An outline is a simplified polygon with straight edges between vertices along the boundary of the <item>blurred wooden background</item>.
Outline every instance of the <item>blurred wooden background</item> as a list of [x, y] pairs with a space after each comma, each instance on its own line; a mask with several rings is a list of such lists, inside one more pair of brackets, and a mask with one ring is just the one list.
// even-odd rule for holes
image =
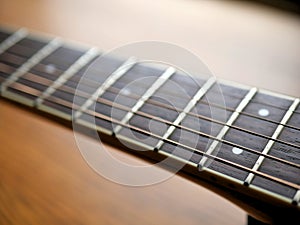
[[[298, 15], [247, 2], [233, 1], [222, 1], [166, 0], [156, 1], [144, 0], [112, 1], [84, 0], [0, 0], [0, 24], [18, 27], [26, 27], [30, 29], [97, 46], [105, 51], [130, 42], [145, 40], [162, 40], [179, 45], [197, 54], [209, 67], [219, 77], [299, 97], [300, 72], [300, 21]], [[72, 131], [61, 125], [31, 113], [15, 105], [0, 100], [0, 224], [204, 224], [245, 224], [246, 218], [245, 213], [221, 197], [180, 177], [176, 176], [160, 184], [141, 188], [126, 187], [111, 182], [98, 175], [86, 164], [77, 148]]]

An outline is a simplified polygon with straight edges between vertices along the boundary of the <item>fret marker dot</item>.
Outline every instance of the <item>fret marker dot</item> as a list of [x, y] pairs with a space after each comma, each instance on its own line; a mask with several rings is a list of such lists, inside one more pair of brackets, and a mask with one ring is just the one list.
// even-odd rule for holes
[[130, 95], [131, 93], [131, 92], [128, 88], [124, 88], [121, 90], [121, 94], [126, 95]]
[[269, 115], [269, 110], [265, 109], [260, 109], [258, 112], [259, 115], [265, 117]]
[[54, 73], [56, 69], [55, 65], [51, 64], [49, 64], [45, 66], [45, 72], [49, 73], [50, 74]]
[[233, 147], [232, 150], [233, 153], [237, 155], [241, 154], [243, 151], [242, 149], [235, 147]]

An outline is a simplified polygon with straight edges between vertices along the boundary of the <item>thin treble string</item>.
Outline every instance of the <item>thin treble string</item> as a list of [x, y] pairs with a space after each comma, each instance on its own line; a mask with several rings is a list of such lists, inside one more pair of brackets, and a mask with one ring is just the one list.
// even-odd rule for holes
[[[278, 126], [279, 125], [300, 131], [300, 127], [297, 127], [293, 125], [287, 124], [282, 124], [281, 122], [277, 122], [277, 121], [265, 118], [262, 118], [256, 115], [246, 112], [242, 111], [244, 112], [240, 112], [240, 114], [250, 117], [260, 120], [272, 123]], [[214, 103], [201, 102], [207, 105], [210, 105], [218, 108], [227, 110], [233, 112], [236, 110], [233, 108], [228, 107], [224, 108], [223, 106], [218, 105]], [[299, 113], [296, 111], [291, 111], [294, 113]], [[285, 111], [287, 111], [286, 108]]]
[[[210, 122], [216, 123], [220, 125], [227, 126], [231, 128], [251, 134], [257, 136], [280, 143], [286, 145], [297, 148], [300, 148], [300, 146], [279, 139], [275, 139], [266, 135], [261, 134], [250, 130], [233, 125], [228, 125], [225, 123], [209, 117], [203, 115], [197, 114], [193, 112], [185, 112], [189, 115], [193, 116], [197, 118], [203, 119]], [[183, 112], [183, 110], [154, 100], [152, 99], [148, 99], [147, 103], [161, 107], [168, 109], [174, 110], [179, 112]], [[114, 93], [118, 93], [123, 96], [128, 96], [123, 94], [118, 92], [119, 89], [111, 87], [113, 88], [107, 90]], [[135, 98], [134, 96], [134, 99], [138, 99], [138, 98], [137, 94]], [[134, 94], [130, 95], [133, 97]]]
[[[291, 143], [286, 142], [279, 139], [273, 139], [265, 135], [260, 134], [255, 132], [249, 131], [245, 129], [237, 127], [232, 125], [231, 127], [242, 131], [245, 132], [258, 136], [262, 137], [263, 138], [274, 140], [274, 141], [279, 142], [286, 145], [291, 145], [289, 146], [295, 147], [297, 148], [298, 146]], [[207, 117], [205, 119], [203, 116], [203, 119], [209, 120], [216, 123], [223, 125], [225, 125], [225, 124], [216, 120], [211, 119]], [[194, 116], [199, 117], [199, 115], [198, 114], [190, 113], [190, 114]], [[48, 82], [44, 85], [50, 85], [51, 83], [52, 82]], [[34, 80], [39, 79], [38, 75]], [[164, 105], [163, 107], [165, 107]], [[178, 112], [178, 109], [177, 110]]]
[[[275, 139], [266, 135], [260, 134], [234, 125], [230, 125], [229, 127], [232, 128], [257, 136], [280, 143], [286, 145], [297, 148], [300, 148], [300, 146], [295, 145], [295, 144], [284, 141], [279, 139]], [[219, 124], [224, 126], [229, 126], [223, 122], [214, 119], [201, 115], [191, 112], [188, 113], [188, 114], [195, 117], [202, 119]], [[175, 110], [171, 106], [154, 100], [149, 98], [148, 103], [149, 103], [154, 105], [163, 107], [168, 109]], [[47, 86], [51, 84], [51, 82], [48, 82], [49, 80], [45, 78], [41, 78], [38, 76], [34, 77], [30, 77], [33, 79], [30, 80], [33, 80], [41, 82], [46, 79], [46, 80], [47, 81], [42, 84]], [[119, 93], [119, 89], [111, 87], [111, 88], [107, 90], [110, 91], [114, 93]], [[131, 97], [137, 100], [139, 99], [139, 96], [132, 94], [131, 93]], [[182, 112], [184, 111], [175, 107], [176, 112], [177, 111]], [[23, 77], [24, 78], [31, 78], [27, 76], [31, 75], [28, 72], [28, 74]], [[121, 92], [120, 94], [123, 95], [123, 94]], [[33, 73], [32, 75], [35, 76]], [[126, 95], [124, 95], [124, 96], [128, 96]]]
[[[3, 53], [14, 58], [14, 60], [17, 60], [19, 64], [24, 62], [24, 58], [26, 61], [26, 58], [22, 55], [20, 53], [17, 48], [16, 50], [15, 48], [15, 52], [9, 52], [7, 51]], [[279, 109], [286, 110], [286, 109], [272, 104], [266, 103], [262, 103], [256, 100], [252, 99], [251, 102], [256, 103], [258, 103], [273, 107]], [[241, 99], [233, 95], [227, 93], [227, 95], [233, 98], [234, 98]], [[28, 47], [29, 46], [23, 45], [20, 46], [24, 47]], [[293, 112], [299, 114], [300, 112], [296, 111]], [[41, 65], [45, 66], [44, 64], [40, 63]], [[192, 79], [195, 80], [197, 80], [197, 78]], [[189, 86], [188, 82], [187, 85]], [[58, 68], [57, 70], [59, 70]]]
[[[232, 125], [228, 127], [230, 127], [247, 133], [255, 135], [260, 137], [278, 142], [292, 147], [299, 148], [299, 146], [279, 139], [274, 139], [268, 136], [261, 134], [242, 128], [238, 127], [234, 125]], [[31, 80], [33, 80], [37, 82], [46, 86], [51, 85], [52, 81], [52, 80], [35, 75], [31, 73], [28, 73], [23, 76], [23, 78]], [[202, 115], [196, 114], [192, 112], [187, 113], [193, 116], [219, 124], [225, 126], [226, 124], [222, 122], [213, 119]], [[170, 106], [150, 99], [147, 101], [151, 104], [157, 105], [166, 108], [170, 108], [168, 109], [175, 110]], [[118, 89], [111, 87], [111, 91], [114, 93], [119, 92], [119, 89]], [[139, 96], [136, 96], [132, 94], [131, 97], [139, 100]], [[178, 111], [182, 111], [182, 109], [175, 108], [177, 112]]]
[[[186, 130], [205, 137], [210, 138], [229, 145], [235, 147], [237, 147], [252, 153], [266, 157], [291, 166], [298, 168], [300, 168], [300, 165], [280, 158], [271, 155], [265, 154], [256, 150], [239, 145], [233, 142], [228, 141], [223, 139], [219, 139], [211, 135], [180, 125], [174, 125], [175, 127]], [[113, 107], [126, 111], [131, 111], [131, 108], [111, 101], [103, 98], [99, 98], [98, 97], [97, 102], [105, 104], [111, 107], [112, 109]], [[170, 121], [166, 120], [141, 111], [136, 111], [138, 112], [133, 112], [134, 114], [143, 116], [152, 119], [156, 120], [169, 125], [173, 125], [174, 124]], [[76, 90], [76, 89], [73, 88], [69, 86], [63, 85], [61, 86], [60, 86], [58, 90], [61, 90], [67, 93], [71, 93], [73, 96]], [[77, 93], [80, 94], [80, 97], [87, 98], [89, 98], [90, 94], [77, 89]], [[18, 83], [19, 86], [25, 86], [25, 85]], [[48, 79], [44, 78], [42, 78], [46, 80]], [[24, 87], [23, 88], [25, 91]]]
[[[277, 125], [281, 125], [285, 127], [288, 127], [293, 129], [300, 130], [300, 128], [297, 127], [289, 124], [283, 124], [279, 122], [265, 118], [262, 118], [253, 114], [249, 113], [242, 111], [244, 112], [240, 112], [240, 114], [248, 116], [254, 118], [272, 123]], [[198, 102], [211, 106], [213, 106], [218, 108], [227, 110], [233, 112], [235, 111], [235, 109], [227, 107], [224, 107], [214, 103], [208, 103], [202, 100], [201, 100]], [[90, 80], [91, 84], [92, 85], [96, 87], [97, 87], [97, 81], [92, 80], [85, 78], [84, 79]], [[290, 143], [282, 141], [284, 144], [289, 145], [293, 145], [293, 147], [298, 147]], [[259, 134], [263, 136], [260, 137], [271, 139], [272, 138], [265, 135]], [[46, 65], [40, 63], [35, 66], [39, 66], [46, 67]], [[60, 69], [56, 68], [56, 71], [61, 72], [65, 72], [62, 70], [58, 70]], [[251, 131], [247, 131], [255, 135], [258, 133], [256, 133]], [[246, 132], [246, 129], [244, 129], [242, 130]], [[79, 81], [80, 79], [80, 78], [76, 80]], [[297, 113], [295, 110], [294, 113]], [[264, 104], [266, 103], [262, 103], [260, 104]], [[229, 95], [227, 96], [232, 96], [230, 95]], [[236, 127], [235, 127], [236, 129], [238, 128]], [[98, 84], [100, 84], [99, 82]], [[151, 100], [150, 98], [149, 100]], [[186, 100], [188, 100], [187, 98]], [[274, 105], [273, 107], [275, 107]], [[286, 110], [285, 108], [284, 110]], [[203, 119], [205, 119], [204, 117]], [[225, 125], [224, 123], [223, 125]]]
[[[280, 178], [273, 176], [263, 172], [261, 172], [233, 162], [220, 157], [208, 154], [203, 151], [193, 148], [175, 141], [167, 138], [164, 138], [148, 131], [135, 126], [131, 125], [96, 112], [90, 111], [92, 110], [87, 109], [85, 113], [103, 120], [134, 130], [137, 132], [142, 133], [155, 138], [174, 145], [180, 146], [184, 148], [188, 151], [196, 152], [203, 156], [222, 163], [233, 167], [265, 178], [295, 189], [300, 189], [300, 185], [296, 184]], [[80, 106], [76, 105], [71, 102], [57, 98], [53, 96], [49, 96], [48, 101], [67, 107], [71, 109], [80, 109]], [[19, 83], [13, 83], [12, 86], [18, 90], [24, 91], [28, 93], [37, 97], [41, 94], [41, 91], [24, 85]]]
[[[275, 124], [278, 126], [279, 125], [283, 125], [284, 127], [288, 127], [293, 129], [300, 130], [300, 127], [298, 127], [291, 125], [287, 124], [283, 124], [274, 120], [269, 119], [265, 118], [262, 118], [256, 115], [249, 113], [242, 111], [244, 112], [240, 112], [240, 114], [260, 120], [261, 120]], [[220, 106], [220, 105], [213, 103], [209, 103], [205, 101], [201, 100], [198, 102], [205, 104], [205, 105], [214, 106], [214, 107], [233, 112], [236, 110], [233, 108]], [[125, 94], [120, 93], [120, 89], [114, 88], [115, 87], [111, 87], [107, 90], [111, 89], [112, 91], [113, 89], [116, 91], [114, 92], [124, 96], [131, 97], [135, 99], [139, 99], [141, 97], [139, 96], [132, 96], [135, 95], [130, 93], [127, 95], [123, 95]], [[87, 81], [87, 85], [94, 87], [98, 87], [99, 84], [102, 84], [97, 81], [95, 81], [85, 77], [82, 78]], [[69, 80], [72, 81], [78, 82], [80, 81], [80, 77], [76, 76], [78, 77], [73, 77]], [[261, 133], [262, 137], [270, 139], [272, 138], [262, 134]], [[153, 101], [155, 101], [156, 100], [150, 99], [149, 98], [148, 102]], [[188, 99], [183, 97], [183, 100], [190, 100]], [[165, 105], [164, 107], [168, 106], [167, 104], [163, 104]], [[286, 142], [285, 144], [289, 145], [287, 144], [290, 144]], [[248, 132], [252, 132], [253, 131], [249, 131], [248, 129]], [[78, 78], [79, 79], [74, 79], [74, 78]], [[180, 109], [175, 109], [178, 110], [182, 110]], [[225, 123], [221, 124], [224, 125], [225, 125]], [[247, 129], [244, 129], [245, 132]], [[253, 134], [256, 134], [254, 131]], [[263, 104], [265, 103], [260, 103]]]
[[[282, 144], [297, 148], [300, 148], [298, 145], [284, 141], [285, 140], [275, 139], [269, 136], [265, 135], [243, 128], [234, 125], [230, 125], [229, 127], [232, 128], [251, 134], [270, 140], [281, 143]], [[175, 107], [173, 108], [172, 106], [154, 100], [150, 98], [147, 102], [154, 105], [173, 110], [175, 109], [176, 111], [183, 112], [183, 110]], [[226, 123], [217, 120], [201, 115], [191, 112], [187, 112], [189, 115], [219, 124], [224, 126], [228, 126]], [[132, 98], [137, 100], [141, 97], [140, 96], [130, 93], [126, 95], [121, 92], [120, 93], [120, 89], [114, 87], [110, 87], [107, 91], [124, 96]], [[98, 87], [93, 83], [92, 82], [93, 86]], [[278, 125], [282, 123], [280, 123], [274, 122]], [[232, 109], [230, 109], [234, 112], [236, 110]], [[262, 119], [259, 117], [257, 117], [257, 119]], [[88, 78], [87, 81], [91, 81]], [[205, 104], [207, 102], [201, 102]], [[218, 104], [214, 106], [218, 107]]]
[[[262, 118], [253, 114], [245, 112], [240, 112], [240, 114], [244, 115], [257, 119], [265, 121], [278, 125], [283, 125], [284, 127], [288, 127], [296, 130], [300, 130], [300, 127], [298, 127], [291, 125], [287, 124], [283, 124], [274, 120], [269, 119], [265, 118]], [[112, 90], [111, 92], [136, 99], [138, 99], [141, 97], [130, 93], [127, 95], [124, 94], [120, 92], [120, 89], [113, 87], [111, 87], [107, 90]], [[210, 106], [210, 105], [215, 107], [233, 112], [235, 111], [235, 109], [227, 107], [224, 107], [214, 103], [207, 103], [206, 101], [200, 100], [199, 102]], [[85, 80], [87, 85], [88, 85], [91, 87], [98, 87], [99, 84], [98, 81], [92, 80], [88, 78], [83, 77], [83, 80]], [[82, 81], [80, 77], [76, 76], [74, 76], [69, 80], [75, 82]], [[148, 102], [153, 102], [151, 103], [158, 102], [152, 99], [148, 99]], [[169, 105], [161, 103], [160, 107], [161, 106], [162, 106], [166, 108]], [[266, 138], [271, 139], [271, 137], [265, 136], [263, 135], [262, 137]], [[182, 98], [185, 100], [190, 100], [188, 99]], [[180, 111], [182, 109], [175, 109]], [[225, 125], [225, 123], [221, 124], [224, 125]], [[204, 117], [203, 115], [203, 119], [205, 119]], [[247, 132], [251, 132], [253, 131], [249, 131]]]

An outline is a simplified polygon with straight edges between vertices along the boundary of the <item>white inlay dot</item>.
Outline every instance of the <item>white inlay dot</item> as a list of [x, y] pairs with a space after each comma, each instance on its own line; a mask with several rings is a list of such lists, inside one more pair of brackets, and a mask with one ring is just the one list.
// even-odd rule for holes
[[259, 115], [265, 117], [269, 115], [269, 110], [265, 109], [260, 109], [258, 112]]
[[54, 73], [56, 69], [55, 65], [51, 64], [49, 64], [45, 66], [45, 71], [50, 74]]
[[237, 155], [241, 154], [243, 151], [242, 149], [235, 147], [233, 147], [232, 150], [233, 153]]
[[120, 92], [121, 94], [126, 95], [126, 96], [131, 94], [131, 93], [130, 89], [126, 88], [123, 88]]

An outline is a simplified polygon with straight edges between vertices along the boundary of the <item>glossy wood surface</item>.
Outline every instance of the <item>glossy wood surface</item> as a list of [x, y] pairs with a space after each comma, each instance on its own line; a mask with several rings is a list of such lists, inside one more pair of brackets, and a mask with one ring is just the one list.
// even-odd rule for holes
[[[115, 1], [78, 0], [74, 1], [0, 0], [0, 23], [17, 27], [24, 26], [34, 30], [97, 46], [105, 50], [133, 41], [155, 39], [178, 44], [196, 53], [220, 77], [292, 95], [299, 96], [300, 22], [298, 16], [249, 4], [213, 1], [172, 1], [166, 0], [155, 3], [145, 0]], [[76, 145], [72, 131], [62, 125], [32, 113], [25, 109], [1, 99], [0, 106], [0, 139], [1, 143], [0, 166], [0, 224], [245, 224], [245, 213], [221, 197], [180, 177], [176, 176], [162, 183], [148, 187], [136, 188], [119, 185], [109, 181], [95, 173], [82, 158]], [[116, 153], [120, 151], [109, 148]]]

